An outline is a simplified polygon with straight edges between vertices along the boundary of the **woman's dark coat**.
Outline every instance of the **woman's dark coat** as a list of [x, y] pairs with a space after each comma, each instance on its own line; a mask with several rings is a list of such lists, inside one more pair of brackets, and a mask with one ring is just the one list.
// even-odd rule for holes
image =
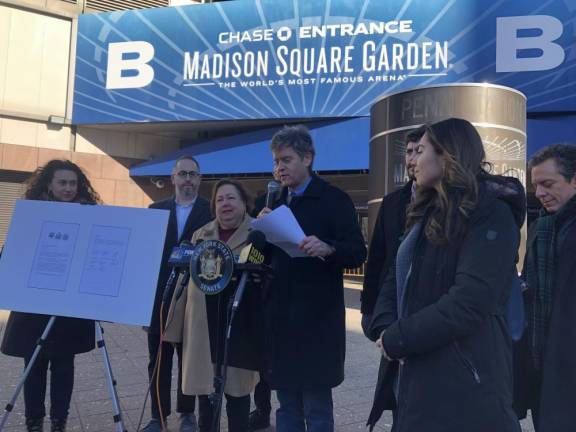
[[[263, 330], [263, 320], [260, 285], [249, 278], [239, 307], [234, 317], [232, 328], [227, 364], [238, 368], [259, 371], [263, 368], [264, 350], [263, 341], [264, 337]], [[240, 275], [236, 275], [228, 286], [220, 294], [206, 296], [206, 311], [208, 319], [208, 325], [212, 360], [214, 364], [222, 364], [224, 355], [225, 337], [228, 326], [228, 320], [230, 308], [230, 304], [233, 299], [237, 289]]]
[[506, 184], [481, 183], [481, 200], [471, 217], [467, 231], [461, 240], [444, 247], [433, 246], [422, 233], [413, 251], [412, 274], [406, 287], [404, 318], [397, 320], [395, 271], [389, 273], [376, 306], [371, 330], [376, 338], [384, 329], [384, 347], [393, 359], [403, 359], [399, 388], [398, 407], [393, 391], [394, 377], [399, 368], [399, 362], [382, 363], [374, 404], [368, 423], [373, 426], [386, 409], [397, 409], [393, 432], [488, 432], [519, 432], [520, 428], [512, 407], [512, 366], [511, 343], [503, 316], [516, 263], [520, 238], [519, 229], [525, 217], [525, 202], [522, 185], [509, 179]]
[[[515, 406], [521, 419], [524, 418], [528, 409], [536, 410], [538, 414], [538, 422], [535, 426], [539, 432], [564, 432], [576, 429], [574, 414], [576, 403], [576, 325], [574, 316], [576, 312], [576, 211], [566, 212], [556, 225], [558, 234], [556, 240], [555, 276], [553, 290], [553, 303], [544, 355], [542, 380], [539, 386], [530, 370], [527, 336], [515, 345]], [[529, 246], [537, 233], [531, 228], [528, 238]], [[531, 292], [529, 288], [524, 297], [527, 302], [531, 301]]]
[[[83, 353], [95, 348], [95, 328], [94, 321], [83, 319], [63, 317], [57, 317], [42, 349], [43, 353], [50, 357]], [[11, 312], [6, 326], [1, 348], [1, 352], [7, 355], [26, 358], [31, 356], [39, 339], [49, 320], [50, 316], [46, 315], [17, 312]]]
[[[57, 317], [43, 345], [42, 353], [49, 357], [73, 355], [90, 351], [95, 348], [95, 326], [94, 321], [79, 318]], [[0, 350], [4, 355], [27, 358], [32, 355], [37, 343], [50, 319], [49, 315], [19, 312], [11, 312], [7, 322]]]
[[[275, 271], [275, 277], [266, 290], [267, 361], [266, 373], [268, 381], [274, 389], [302, 389], [331, 388], [340, 384], [344, 377], [345, 343], [345, 313], [343, 283], [343, 269], [357, 267], [364, 261], [366, 254], [365, 242], [359, 227], [354, 206], [348, 195], [314, 175], [303, 195], [292, 198], [289, 206], [306, 235], [314, 235], [335, 248], [335, 252], [324, 260], [317, 258], [291, 258], [277, 247], [271, 247], [271, 264]], [[286, 189], [273, 207], [286, 203]]]

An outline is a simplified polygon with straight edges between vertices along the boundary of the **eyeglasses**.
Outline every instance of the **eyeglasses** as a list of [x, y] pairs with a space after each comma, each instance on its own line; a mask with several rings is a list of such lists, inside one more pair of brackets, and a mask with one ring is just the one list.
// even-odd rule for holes
[[182, 170], [178, 172], [177, 171], [176, 175], [181, 178], [184, 179], [188, 177], [189, 177], [192, 179], [194, 179], [200, 177], [200, 173], [196, 171], [188, 171]]

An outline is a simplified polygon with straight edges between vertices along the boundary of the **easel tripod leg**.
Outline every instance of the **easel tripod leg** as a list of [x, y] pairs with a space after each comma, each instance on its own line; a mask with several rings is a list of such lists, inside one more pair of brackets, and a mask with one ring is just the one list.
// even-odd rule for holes
[[35, 363], [44, 343], [54, 324], [56, 318], [55, 316], [51, 316], [40, 338], [37, 343], [36, 347], [21, 378], [9, 403], [6, 405], [4, 414], [0, 423], [0, 432], [3, 430], [8, 420], [9, 415], [13, 409], [16, 401], [31, 370]]
[[113, 404], [114, 414], [113, 418], [115, 425], [116, 432], [126, 432], [123, 422], [120, 407], [118, 395], [116, 389], [116, 382], [112, 373], [112, 371], [108, 353], [103, 336], [103, 330], [100, 322], [95, 322], [97, 345], [101, 352], [102, 353], [104, 366], [106, 377], [108, 384], [110, 395]]

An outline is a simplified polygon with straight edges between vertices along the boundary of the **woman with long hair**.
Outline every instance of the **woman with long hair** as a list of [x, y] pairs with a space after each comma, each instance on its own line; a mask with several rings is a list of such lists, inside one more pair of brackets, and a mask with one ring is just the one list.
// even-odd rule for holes
[[373, 427], [385, 408], [394, 410], [393, 432], [462, 432], [519, 432], [520, 428], [512, 407], [512, 376], [511, 341], [504, 317], [505, 307], [515, 274], [521, 227], [525, 217], [525, 198], [523, 186], [514, 178], [492, 175], [488, 172], [482, 140], [475, 128], [466, 120], [453, 118], [429, 125], [418, 145], [415, 173], [417, 187], [415, 199], [407, 210], [407, 230], [397, 254], [395, 266], [386, 276], [374, 313], [371, 332], [388, 363], [381, 369], [373, 408], [368, 422]]
[[[51, 432], [60, 432], [65, 431], [74, 382], [74, 356], [79, 353], [88, 352], [95, 347], [95, 331], [94, 322], [90, 320], [62, 317], [57, 317], [51, 330], [24, 384], [24, 395], [26, 426], [28, 432], [42, 432], [46, 412], [44, 403], [47, 383], [47, 372], [50, 368], [50, 406]], [[51, 160], [43, 167], [38, 168], [27, 182], [27, 188], [24, 199], [94, 204], [100, 203], [100, 197], [94, 190], [86, 176], [76, 164], [67, 160]], [[38, 341], [46, 326], [50, 317], [45, 315], [17, 312], [12, 312], [9, 317], [2, 342], [1, 350], [3, 354], [24, 358], [25, 368], [29, 362]]]
[[[182, 393], [192, 395], [205, 395], [214, 392], [214, 376], [222, 367], [230, 301], [233, 297], [238, 281], [231, 283], [220, 293], [213, 295], [203, 294], [191, 278], [186, 292], [179, 297], [174, 296], [167, 315], [164, 340], [175, 343], [182, 343]], [[250, 395], [259, 380], [258, 371], [262, 369], [263, 353], [262, 317], [258, 285], [249, 282], [233, 321], [227, 364], [227, 379], [224, 387], [229, 432], [249, 432]], [[234, 180], [223, 179], [215, 184], [210, 205], [215, 219], [195, 232], [191, 241], [194, 245], [200, 240], [219, 240], [226, 243], [236, 256], [247, 245], [251, 219], [248, 213], [248, 196], [243, 186]]]

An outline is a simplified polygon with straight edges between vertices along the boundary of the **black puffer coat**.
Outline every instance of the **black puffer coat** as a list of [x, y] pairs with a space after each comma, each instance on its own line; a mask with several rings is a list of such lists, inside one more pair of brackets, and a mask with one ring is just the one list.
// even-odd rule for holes
[[[386, 409], [397, 409], [393, 432], [488, 432], [519, 432], [520, 428], [512, 407], [512, 365], [511, 342], [503, 315], [516, 265], [520, 234], [525, 215], [524, 189], [515, 179], [480, 181], [480, 202], [471, 217], [467, 231], [461, 240], [443, 247], [433, 245], [421, 234], [414, 249], [411, 274], [405, 292], [405, 317], [397, 320], [395, 271], [387, 277], [375, 307], [372, 334], [376, 337], [384, 330], [384, 347], [393, 359], [403, 359], [403, 367], [396, 361], [384, 365], [381, 369], [373, 408], [367, 423], [373, 426]], [[400, 374], [397, 404], [393, 389], [397, 374]]]

